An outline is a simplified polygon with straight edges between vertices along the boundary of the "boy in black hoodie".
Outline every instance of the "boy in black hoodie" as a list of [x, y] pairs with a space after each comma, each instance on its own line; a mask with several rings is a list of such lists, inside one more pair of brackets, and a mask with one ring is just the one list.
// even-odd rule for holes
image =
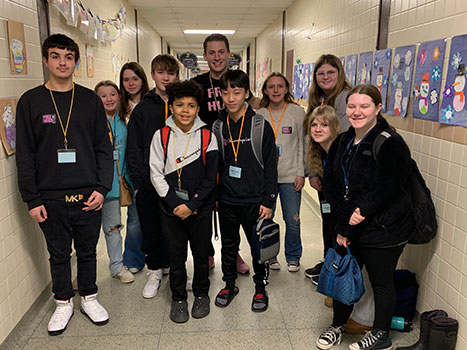
[[[236, 266], [236, 256], [239, 248], [240, 238], [239, 230], [241, 225], [250, 244], [252, 228], [260, 218], [271, 218], [272, 209], [277, 193], [277, 160], [274, 134], [270, 125], [254, 112], [245, 102], [249, 94], [249, 78], [242, 70], [226, 71], [220, 81], [222, 96], [226, 109], [221, 112], [220, 119], [214, 123], [213, 129], [218, 140], [218, 146], [222, 155], [219, 161], [218, 207], [222, 246], [221, 255], [223, 276], [226, 286], [217, 295], [215, 304], [220, 307], [227, 307], [239, 291], [235, 284], [237, 275]], [[268, 266], [253, 259], [255, 291], [252, 303], [252, 311], [257, 312], [265, 311], [268, 306], [268, 298], [265, 288], [268, 282]], [[255, 149], [252, 136], [262, 134], [260, 151]], [[263, 129], [260, 133], [252, 133], [252, 124]]]
[[24, 93], [17, 104], [17, 154], [18, 184], [23, 201], [27, 203], [30, 216], [41, 226], [47, 245], [56, 309], [48, 324], [49, 335], [58, 335], [64, 331], [73, 314], [73, 291], [71, 277], [70, 257], [73, 243], [77, 257], [79, 294], [81, 298], [81, 311], [94, 323], [100, 325], [108, 322], [108, 313], [97, 300], [96, 269], [96, 247], [100, 232], [102, 203], [106, 194], [111, 188], [113, 176], [112, 150], [109, 139], [105, 113], [101, 100], [93, 91], [73, 82], [73, 73], [79, 58], [79, 46], [70, 38], [61, 34], [53, 34], [45, 40], [42, 47], [43, 61], [49, 72], [49, 81]]
[[145, 255], [145, 260], [148, 270], [148, 280], [143, 290], [143, 298], [151, 298], [156, 297], [162, 278], [162, 270], [167, 254], [163, 245], [158, 201], [159, 197], [150, 180], [149, 155], [151, 142], [155, 132], [165, 126], [165, 121], [168, 116], [168, 107], [166, 86], [179, 79], [179, 64], [173, 56], [163, 54], [155, 57], [151, 64], [151, 76], [155, 83], [155, 88], [147, 93], [132, 112], [128, 126], [126, 157], [127, 161], [127, 171], [134, 186], [137, 209], [143, 237], [142, 249]]
[[155, 133], [151, 145], [150, 160], [151, 180], [160, 197], [161, 217], [170, 258], [170, 285], [172, 293], [171, 320], [177, 323], [186, 322], [189, 318], [187, 301], [186, 282], [187, 276], [185, 264], [187, 259], [187, 243], [189, 242], [193, 257], [194, 267], [193, 292], [195, 297], [192, 309], [192, 316], [199, 319], [206, 316], [210, 313], [209, 286], [209, 250], [212, 232], [212, 212], [214, 208], [216, 179], [218, 162], [217, 141], [197, 115], [202, 97], [201, 87], [195, 81], [186, 81], [168, 85], [169, 105], [172, 115], [167, 121], [167, 126]]

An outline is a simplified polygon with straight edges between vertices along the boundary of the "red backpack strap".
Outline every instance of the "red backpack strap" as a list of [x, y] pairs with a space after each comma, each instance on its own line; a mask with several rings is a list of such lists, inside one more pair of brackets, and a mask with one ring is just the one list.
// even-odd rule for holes
[[201, 142], [202, 146], [202, 154], [204, 166], [206, 163], [206, 153], [210, 143], [212, 134], [210, 131], [210, 130], [203, 128], [202, 131], [201, 138], [202, 138]]
[[161, 143], [163, 148], [164, 156], [164, 164], [166, 163], [167, 155], [167, 148], [170, 130], [171, 129], [167, 126], [164, 126], [161, 130]]

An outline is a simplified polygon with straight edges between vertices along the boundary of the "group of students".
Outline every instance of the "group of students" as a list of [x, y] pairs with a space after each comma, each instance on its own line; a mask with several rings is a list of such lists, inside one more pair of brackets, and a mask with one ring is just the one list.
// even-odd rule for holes
[[[194, 262], [192, 318], [202, 318], [210, 313], [209, 271], [212, 266], [212, 215], [217, 206], [221, 236], [221, 257], [224, 286], [216, 295], [214, 305], [226, 308], [239, 292], [236, 282], [237, 272], [247, 271], [238, 256], [241, 225], [249, 242], [253, 227], [260, 218], [273, 218], [277, 196], [281, 199], [283, 217], [286, 224], [285, 255], [289, 272], [299, 271], [302, 252], [300, 233], [300, 202], [306, 174], [319, 193], [323, 223], [324, 251], [336, 245], [346, 247], [350, 244], [359, 264], [367, 268], [375, 299], [375, 319], [372, 330], [360, 341], [350, 345], [349, 349], [392, 349], [388, 331], [396, 299], [392, 277], [399, 257], [412, 231], [409, 203], [403, 188], [410, 164], [410, 152], [400, 136], [391, 129], [381, 114], [381, 95], [373, 85], [361, 85], [353, 88], [346, 82], [342, 64], [334, 55], [321, 55], [315, 66], [307, 113], [294, 102], [287, 79], [281, 73], [272, 73], [263, 84], [261, 101], [251, 94], [248, 75], [239, 70], [228, 70], [229, 44], [225, 36], [213, 33], [204, 40], [204, 52], [210, 71], [189, 81], [178, 82], [179, 63], [170, 55], [158, 55], [151, 64], [151, 74], [156, 86], [150, 91], [144, 70], [133, 61], [121, 67], [120, 88], [111, 81], [100, 81], [93, 92], [73, 82], [72, 75], [80, 54], [76, 43], [65, 35], [55, 34], [45, 40], [42, 55], [51, 77], [48, 82], [25, 93], [17, 104], [17, 163], [20, 192], [33, 219], [39, 223], [46, 239], [49, 254], [56, 309], [48, 325], [49, 335], [62, 334], [73, 314], [73, 292], [70, 267], [71, 243], [73, 239], [78, 261], [78, 290], [81, 297], [81, 311], [97, 325], [108, 323], [108, 313], [97, 300], [96, 271], [96, 247], [101, 224], [106, 238], [111, 274], [127, 284], [135, 280], [133, 275], [147, 265], [148, 280], [143, 290], [143, 298], [156, 297], [165, 270], [170, 267], [170, 286], [172, 294], [171, 320], [180, 324], [188, 320], [186, 259], [189, 242]], [[251, 303], [252, 312], [264, 312], [269, 306], [267, 290], [269, 268], [281, 269], [277, 258], [264, 265], [253, 259], [255, 291]], [[353, 307], [335, 301], [333, 323], [317, 340], [318, 349], [329, 349], [340, 342]], [[119, 173], [129, 182], [135, 194], [133, 204], [128, 207], [127, 235], [123, 255], [119, 193]], [[373, 154], [373, 143], [378, 133], [389, 130], [393, 136], [384, 142], [377, 154]], [[322, 262], [304, 273], [317, 282], [322, 267]]]

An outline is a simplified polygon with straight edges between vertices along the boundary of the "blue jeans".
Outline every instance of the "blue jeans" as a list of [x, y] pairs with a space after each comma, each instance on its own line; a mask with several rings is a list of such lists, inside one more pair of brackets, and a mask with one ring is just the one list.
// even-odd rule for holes
[[142, 234], [137, 211], [136, 204], [135, 202], [130, 206], [128, 207], [127, 214], [127, 231], [125, 241], [125, 247], [123, 255], [123, 264], [129, 268], [136, 268], [140, 270], [144, 268], [145, 262], [145, 257], [142, 251]]
[[108, 255], [110, 261], [109, 266], [112, 276], [117, 275], [121, 270], [123, 266], [122, 241], [121, 230], [123, 226], [121, 222], [121, 216], [120, 203], [119, 199], [105, 199], [102, 209], [102, 227], [105, 237]]
[[[294, 189], [294, 183], [280, 183], [277, 185], [284, 221], [286, 226], [285, 239], [285, 254], [287, 262], [295, 261], [299, 262], [302, 255], [302, 246], [300, 234], [300, 215], [301, 195], [301, 191], [295, 192]], [[274, 216], [277, 201], [275, 203], [273, 209], [273, 218]]]

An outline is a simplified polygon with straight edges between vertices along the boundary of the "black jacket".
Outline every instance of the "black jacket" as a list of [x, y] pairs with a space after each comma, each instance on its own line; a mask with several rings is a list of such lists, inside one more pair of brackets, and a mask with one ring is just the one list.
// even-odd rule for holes
[[126, 151], [127, 171], [136, 190], [143, 188], [154, 191], [155, 190], [151, 183], [149, 163], [150, 145], [155, 132], [165, 126], [165, 102], [153, 89], [146, 94], [143, 99], [134, 109], [131, 115], [128, 126], [127, 147]]
[[[224, 122], [222, 131], [224, 147], [224, 159], [219, 158], [219, 176], [218, 201], [234, 204], [259, 203], [268, 208], [272, 208], [277, 196], [277, 157], [274, 133], [269, 123], [265, 122], [262, 146], [264, 169], [260, 166], [253, 153], [250, 134], [251, 130], [252, 117], [256, 114], [249, 105], [246, 113], [238, 155], [238, 162], [237, 166], [241, 168], [241, 179], [230, 177], [229, 172], [230, 166], [235, 166], [235, 160], [227, 125], [227, 111], [221, 111], [220, 119]], [[230, 127], [235, 148], [236, 147], [239, 136], [242, 118], [236, 122], [230, 121]]]
[[[347, 132], [338, 136], [330, 148], [324, 174], [323, 185], [323, 191], [326, 198], [330, 203], [332, 212], [337, 220], [336, 229], [337, 233], [347, 237], [354, 244], [375, 247], [391, 247], [406, 242], [411, 235], [413, 228], [413, 221], [410, 208], [410, 200], [403, 188], [408, 176], [410, 167], [410, 151], [401, 136], [395, 133], [383, 143], [375, 160], [373, 153], [373, 144], [378, 134], [385, 130], [389, 129], [389, 125], [384, 118], [378, 118], [377, 124], [360, 143], [358, 147], [353, 148], [354, 155], [348, 171], [349, 186], [348, 199], [345, 199], [345, 190], [344, 173], [342, 165], [347, 146], [352, 147], [355, 131], [351, 126]], [[349, 220], [355, 208], [360, 208], [361, 215], [366, 218], [360, 224], [353, 226], [349, 225]]]
[[[18, 172], [18, 183], [22, 198], [27, 203], [29, 210], [44, 204], [44, 200], [64, 200], [66, 195], [74, 195], [81, 194], [87, 196], [95, 190], [105, 196], [112, 186], [113, 170], [112, 150], [108, 134], [106, 115], [100, 98], [91, 90], [75, 83], [75, 92], [72, 113], [70, 117], [67, 136], [68, 148], [76, 150], [76, 163], [58, 163], [56, 150], [64, 148], [64, 137], [49, 90], [43, 84], [24, 93], [18, 102], [16, 118], [17, 146], [16, 160]], [[52, 92], [64, 126], [66, 125], [72, 94], [71, 90], [64, 92]]]

